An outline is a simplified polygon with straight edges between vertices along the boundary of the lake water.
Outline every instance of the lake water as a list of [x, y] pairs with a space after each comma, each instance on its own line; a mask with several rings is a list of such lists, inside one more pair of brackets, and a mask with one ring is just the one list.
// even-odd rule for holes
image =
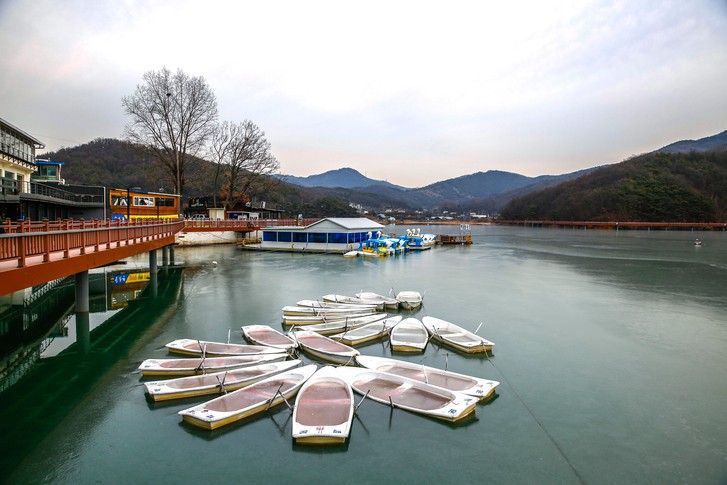
[[[473, 247], [439, 247], [427, 252], [380, 260], [321, 255], [250, 253], [227, 246], [177, 250], [177, 260], [186, 261], [179, 294], [155, 320], [127, 323], [143, 325], [124, 351], [106, 359], [88, 386], [62, 414], [49, 411], [58, 405], [48, 383], [38, 392], [38, 426], [30, 426], [26, 433], [36, 439], [18, 463], [0, 462], [3, 480], [20, 483], [51, 481], [74, 483], [260, 483], [292, 481], [303, 483], [432, 483], [436, 482], [553, 483], [726, 483], [727, 467], [727, 233], [568, 230], [503, 227], [473, 227]], [[497, 343], [493, 358], [467, 358], [430, 343], [425, 354], [400, 358], [501, 381], [497, 400], [477, 407], [477, 420], [456, 427], [367, 401], [361, 407], [348, 444], [342, 448], [309, 448], [292, 445], [290, 412], [284, 407], [250, 422], [209, 434], [182, 425], [176, 413], [190, 402], [153, 408], [146, 402], [136, 368], [144, 358], [165, 357], [164, 343], [182, 337], [224, 341], [232, 328], [232, 342], [241, 341], [239, 326], [261, 322], [279, 327], [281, 306], [328, 293], [352, 294], [362, 289], [384, 292], [416, 289], [424, 293], [424, 308], [417, 314], [442, 317], [474, 330], [482, 321], [481, 335]], [[384, 343], [359, 348], [366, 355], [391, 355]], [[452, 227], [430, 227], [431, 232], [452, 233]], [[703, 247], [693, 247], [695, 236], [704, 239]]]

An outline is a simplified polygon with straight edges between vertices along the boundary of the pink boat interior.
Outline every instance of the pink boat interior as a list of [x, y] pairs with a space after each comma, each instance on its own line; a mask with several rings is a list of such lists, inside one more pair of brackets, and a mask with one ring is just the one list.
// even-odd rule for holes
[[296, 403], [296, 412], [297, 422], [307, 426], [333, 426], [342, 424], [348, 421], [351, 404], [351, 399], [346, 384], [336, 379], [321, 379], [306, 388], [303, 394], [299, 394]]
[[207, 403], [202, 411], [205, 412], [209, 410], [219, 412], [235, 412], [270, 400], [276, 393], [279, 388], [281, 393], [285, 393], [300, 383], [302, 379], [302, 375], [298, 374], [291, 374], [287, 376], [261, 382], [228, 394], [220, 398], [215, 399]]
[[405, 366], [387, 364], [376, 368], [382, 372], [386, 372], [423, 382], [447, 389], [453, 391], [463, 391], [471, 388], [478, 383], [473, 379], [441, 373], [431, 369], [418, 369]]
[[353, 384], [359, 392], [364, 393], [370, 391], [369, 395], [387, 402], [391, 399], [396, 404], [402, 405], [424, 410], [434, 410], [439, 409], [450, 403], [452, 399], [442, 394], [434, 392], [418, 386], [409, 386], [396, 379], [373, 374], [362, 374], [356, 378]]

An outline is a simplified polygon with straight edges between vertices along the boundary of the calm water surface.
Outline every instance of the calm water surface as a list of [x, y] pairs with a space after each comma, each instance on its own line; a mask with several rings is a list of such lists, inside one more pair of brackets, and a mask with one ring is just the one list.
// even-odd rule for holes
[[[12, 482], [129, 483], [259, 483], [295, 480], [302, 483], [446, 482], [545, 483], [725, 483], [727, 471], [727, 233], [595, 231], [476, 227], [473, 247], [447, 247], [387, 260], [344, 259], [338, 256], [249, 253], [227, 246], [177, 250], [177, 259], [187, 263], [180, 297], [172, 309], [145, 331], [126, 354], [104, 372], [81, 402], [52, 429], [7, 478]], [[493, 359], [465, 358], [430, 343], [424, 355], [404, 358], [457, 371], [502, 381], [497, 400], [477, 408], [477, 420], [457, 428], [370, 401], [362, 404], [347, 447], [333, 450], [293, 446], [290, 434], [290, 413], [284, 408], [255, 420], [215, 433], [199, 432], [181, 424], [176, 413], [190, 402], [153, 408], [145, 401], [136, 368], [144, 358], [165, 357], [164, 343], [182, 337], [224, 341], [231, 327], [234, 341], [241, 341], [239, 326], [254, 323], [279, 324], [281, 306], [332, 292], [350, 294], [362, 289], [384, 292], [415, 289], [426, 294], [419, 316], [432, 315], [461, 323], [472, 330], [484, 321], [480, 334], [497, 343]], [[360, 348], [367, 355], [391, 355], [387, 346], [379, 343]], [[698, 236], [705, 242], [697, 249], [691, 242]], [[445, 233], [453, 229], [431, 227], [432, 232]]]

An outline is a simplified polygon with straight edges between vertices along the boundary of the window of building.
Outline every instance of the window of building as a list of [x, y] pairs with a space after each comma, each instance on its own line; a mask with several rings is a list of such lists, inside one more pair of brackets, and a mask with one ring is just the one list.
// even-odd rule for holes
[[157, 196], [156, 201], [157, 206], [166, 207], [173, 207], [174, 205], [174, 200], [173, 198], [165, 197], [158, 197]]
[[278, 232], [278, 241], [281, 242], [291, 242], [291, 232]]
[[277, 240], [277, 233], [273, 231], [263, 231], [263, 241], [274, 242], [278, 241]]
[[134, 196], [133, 199], [133, 206], [148, 207], [153, 207], [154, 205], [154, 197], [144, 196]]
[[111, 202], [113, 206], [127, 206], [127, 200], [126, 196], [122, 196], [114, 195]]
[[311, 232], [309, 233], [308, 234], [308, 242], [311, 243], [326, 243], [327, 241], [326, 233]]
[[293, 242], [300, 243], [306, 243], [307, 241], [307, 233], [305, 232], [295, 232], [291, 235], [293, 235]]
[[330, 243], [341, 244], [346, 244], [347, 242], [347, 234], [345, 233], [328, 233], [328, 242]]

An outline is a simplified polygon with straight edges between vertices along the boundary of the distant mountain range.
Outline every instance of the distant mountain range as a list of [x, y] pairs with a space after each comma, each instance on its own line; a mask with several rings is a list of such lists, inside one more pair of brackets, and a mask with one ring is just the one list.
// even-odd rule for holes
[[279, 175], [278, 178], [288, 183], [304, 187], [353, 188], [363, 188], [373, 186], [381, 186], [399, 189], [405, 189], [405, 188], [388, 182], [383, 180], [377, 180], [368, 178], [353, 168], [347, 167], [328, 171], [322, 173], [304, 177], [300, 177], [291, 175]]
[[722, 151], [727, 150], [727, 131], [724, 131], [718, 134], [696, 140], [684, 140], [673, 143], [659, 149], [657, 152], [664, 153], [687, 153], [691, 152]]
[[602, 167], [574, 180], [514, 198], [503, 209], [501, 215], [505, 219], [627, 221], [678, 222], [718, 222], [727, 220], [727, 131], [697, 140], [684, 140], [666, 146], [653, 152], [634, 157], [620, 163]]
[[[461, 212], [498, 212], [516, 200], [530, 200], [527, 211], [518, 211], [518, 217], [524, 214], [544, 214], [548, 212], [532, 211], [533, 204], [545, 207], [555, 199], [546, 198], [526, 199], [530, 195], [544, 192], [555, 194], [581, 180], [589, 180], [589, 191], [599, 184], [611, 183], [612, 177], [591, 176], [595, 173], [616, 173], [625, 162], [618, 164], [591, 168], [561, 175], [546, 175], [530, 177], [515, 173], [496, 170], [478, 172], [441, 181], [419, 188], [407, 188], [385, 181], [368, 178], [353, 168], [343, 168], [305, 177], [286, 175], [276, 176], [277, 181], [262, 192], [253, 195], [258, 202], [264, 200], [293, 214], [342, 216], [356, 214], [348, 203], [355, 203], [374, 211], [390, 208], [437, 210], [446, 209]], [[62, 173], [69, 183], [123, 187], [138, 186], [148, 190], [172, 187], [167, 174], [145, 151], [130, 143], [115, 139], [97, 139], [85, 144], [62, 149], [40, 156], [66, 162]], [[211, 194], [214, 164], [202, 159], [193, 159], [186, 171], [185, 197]], [[727, 150], [727, 131], [697, 140], [684, 140], [666, 146], [654, 152], [666, 155], [690, 152], [707, 152]], [[698, 167], [699, 163], [680, 158], [666, 159], [656, 158], [667, 165], [666, 169], [678, 174], [682, 164]], [[709, 162], [704, 177], [721, 177], [720, 167]], [[674, 178], [675, 183], [691, 176], [682, 174]], [[721, 214], [722, 206], [717, 205], [714, 214]], [[687, 190], [701, 190], [698, 183]], [[660, 187], [674, 187], [671, 182]], [[515, 218], [514, 209], [507, 213]], [[568, 202], [578, 205], [578, 199]]]

